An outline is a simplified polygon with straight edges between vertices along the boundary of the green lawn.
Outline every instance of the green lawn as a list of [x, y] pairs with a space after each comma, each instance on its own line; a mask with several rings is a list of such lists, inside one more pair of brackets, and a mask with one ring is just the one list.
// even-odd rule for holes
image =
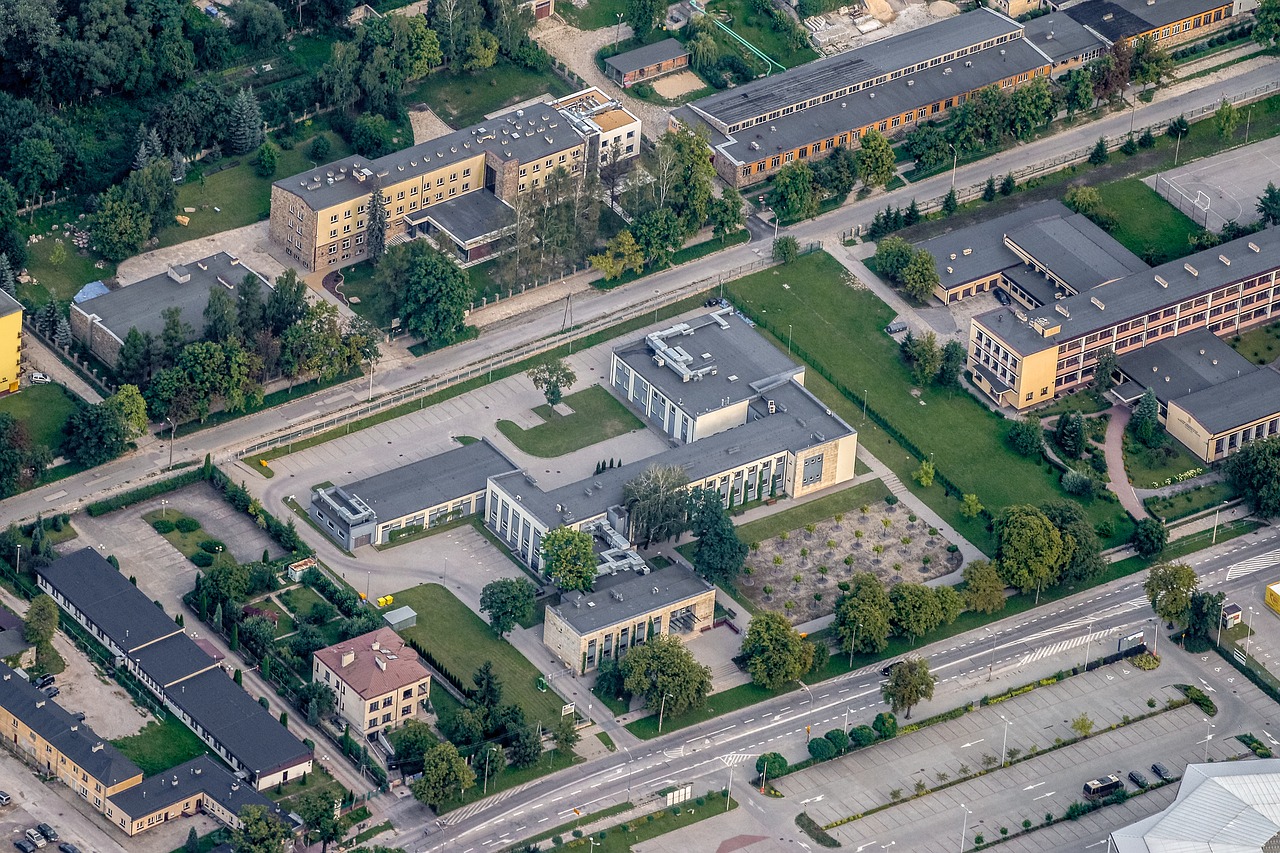
[[[727, 13], [731, 18], [726, 24], [739, 35], [782, 66], [789, 68], [814, 60], [819, 55], [807, 45], [797, 49], [791, 47], [783, 34], [773, 28], [771, 18], [752, 10], [749, 0], [717, 0], [708, 4], [708, 11], [712, 13], [719, 12]], [[752, 66], [763, 63], [743, 48], [736, 48]], [[717, 40], [731, 43], [722, 32], [717, 31]]]
[[279, 638], [295, 631], [298, 625], [294, 618], [284, 609], [273, 601], [266, 599], [251, 602], [251, 606], [264, 611], [277, 614], [278, 619], [276, 625], [275, 638]]
[[[373, 282], [374, 267], [369, 261], [362, 261], [342, 269], [344, 280], [341, 291], [348, 299], [355, 297], [360, 301], [349, 305], [353, 311], [381, 328], [389, 328], [394, 313], [385, 302]], [[472, 299], [478, 304], [485, 299], [491, 300], [497, 294], [507, 298], [508, 289], [495, 281], [491, 275], [496, 261], [488, 261], [469, 268], [465, 271], [473, 293]]]
[[627, 5], [626, 0], [590, 0], [585, 7], [580, 8], [569, 2], [558, 5], [556, 12], [567, 22], [578, 29], [587, 30], [594, 30], [609, 26], [616, 26], [618, 22], [617, 13], [625, 13]]
[[559, 97], [570, 93], [573, 89], [550, 70], [534, 71], [516, 65], [504, 58], [500, 58], [492, 68], [478, 72], [439, 71], [430, 75], [402, 97], [406, 106], [425, 101], [439, 117], [456, 129], [483, 121], [486, 114], [500, 110], [504, 107], [545, 94]]
[[595, 385], [564, 397], [563, 403], [573, 409], [573, 414], [561, 416], [545, 405], [532, 409], [546, 422], [526, 430], [510, 420], [497, 421], [498, 429], [522, 451], [541, 458], [555, 458], [644, 427], [643, 423], [609, 392], [600, 386]]
[[478, 779], [477, 784], [465, 791], [460, 797], [452, 798], [442, 803], [436, 811], [442, 815], [447, 812], [478, 801], [501, 791], [512, 789], [542, 777], [568, 768], [582, 760], [572, 754], [564, 755], [557, 750], [545, 751], [535, 765], [517, 769], [509, 766], [500, 772], [491, 772], [487, 787], [487, 795], [482, 784], [482, 775]]
[[1157, 265], [1192, 253], [1188, 237], [1203, 230], [1136, 177], [1097, 185], [1105, 206], [1115, 215], [1116, 225], [1109, 233], [1119, 242], [1135, 254]]
[[690, 262], [720, 251], [750, 241], [750, 234], [745, 228], [728, 236], [722, 242], [719, 238], [715, 238], [683, 247], [672, 254], [670, 262], [660, 266], [647, 267], [638, 272], [628, 271], [613, 280], [598, 279], [591, 284], [599, 289], [608, 290], [626, 284], [656, 272]]
[[[692, 709], [680, 715], [667, 714], [663, 720], [663, 733], [703, 722], [734, 711], [748, 707], [799, 688], [793, 681], [784, 690], [770, 691], [753, 683], [747, 683], [708, 697], [706, 704], [701, 709]], [[625, 725], [631, 733], [642, 739], [650, 739], [658, 736], [659, 715], [655, 713]]]
[[1189, 452], [1182, 444], [1166, 434], [1164, 444], [1158, 449], [1147, 448], [1126, 434], [1123, 440], [1125, 469], [1131, 483], [1136, 488], [1157, 488], [1167, 481], [1193, 469], [1203, 469], [1204, 462]]
[[[630, 853], [635, 846], [652, 839], [670, 835], [669, 842], [654, 846], [654, 849], [678, 849], [688, 844], [688, 838], [675, 834], [690, 825], [738, 808], [738, 802], [730, 797], [726, 805], [726, 796], [722, 790], [700, 794], [695, 786], [695, 799], [686, 803], [681, 807], [672, 807], [679, 813], [673, 815], [671, 809], [663, 809], [616, 826], [587, 839], [568, 839], [564, 849], [580, 849], [586, 853]], [[708, 780], [708, 787], [715, 782]], [[705, 800], [700, 806], [697, 800]]]
[[279, 594], [278, 599], [300, 620], [306, 620], [315, 606], [326, 600], [312, 589], [306, 586], [297, 586]]
[[282, 786], [280, 793], [276, 793], [276, 788], [271, 788], [262, 793], [279, 804], [286, 807], [286, 811], [291, 810], [303, 796], [319, 790], [331, 794], [330, 799], [343, 799], [347, 792], [318, 761], [313, 763], [313, 769], [304, 776], [299, 776]]
[[407, 605], [424, 616], [415, 627], [401, 631], [404, 636], [421, 644], [458, 678], [469, 684], [472, 674], [486, 661], [491, 661], [503, 685], [505, 699], [521, 705], [530, 723], [539, 722], [547, 726], [559, 719], [563, 702], [558, 695], [550, 691], [544, 693], [537, 689], [538, 670], [505, 640], [497, 637], [485, 622], [445, 588], [437, 584], [423, 584], [394, 594], [397, 605]]
[[767, 517], [738, 527], [739, 538], [746, 542], [761, 542], [775, 537], [785, 531], [797, 530], [808, 524], [828, 519], [839, 513], [850, 513], [865, 504], [870, 505], [882, 502], [891, 493], [879, 479], [863, 483], [816, 500], [805, 503]]
[[17, 393], [0, 398], [0, 412], [11, 414], [15, 419], [24, 424], [33, 443], [47, 447], [56, 456], [63, 439], [63, 427], [66, 421], [78, 408], [77, 399], [60, 385], [52, 384], [30, 386]]
[[[849, 289], [846, 270], [826, 252], [814, 252], [780, 268], [771, 268], [735, 281], [726, 286], [735, 303], [772, 333], [776, 344], [785, 349], [789, 325], [794, 355], [835, 377], [850, 393], [841, 395], [814, 370], [807, 372], [806, 386], [826, 404], [860, 430], [860, 445], [889, 466], [907, 486], [975, 545], [990, 554], [994, 544], [983, 520], [962, 517], [959, 498], [946, 496], [939, 485], [921, 489], [910, 476], [920, 462], [867, 419], [850, 396], [867, 391], [868, 405], [924, 453], [932, 453], [939, 473], [965, 492], [974, 493], [993, 513], [1010, 504], [1039, 503], [1064, 497], [1055, 471], [1044, 464], [1015, 455], [1003, 440], [1012, 423], [993, 413], [966, 392], [927, 387], [914, 396], [912, 376], [899, 355], [896, 343], [881, 331], [895, 313], [870, 291]], [[1093, 523], [1111, 524], [1110, 545], [1127, 537], [1130, 524], [1118, 505], [1100, 500], [1084, 505]]]
[[169, 716], [162, 722], [152, 721], [138, 734], [111, 741], [124, 755], [138, 765], [145, 776], [151, 776], [169, 769], [208, 752], [204, 743], [175, 717]]
[[108, 261], [102, 269], [95, 268], [96, 257], [89, 253], [82, 254], [68, 239], [62, 241], [66, 251], [66, 257], [62, 264], [55, 266], [49, 258], [57, 242], [56, 238], [45, 238], [40, 242], [29, 246], [27, 268], [35, 283], [29, 284], [19, 284], [19, 296], [35, 305], [43, 305], [51, 296], [62, 302], [70, 302], [76, 293], [88, 282], [107, 279], [115, 274], [116, 266]]
[[1104, 411], [1111, 407], [1112, 403], [1106, 400], [1099, 401], [1096, 397], [1084, 391], [1077, 391], [1060, 397], [1049, 404], [1034, 410], [1035, 414], [1043, 419], [1062, 414], [1069, 411], [1078, 411], [1084, 414], [1091, 414]]
[[1280, 354], [1280, 321], [1269, 325], [1257, 328], [1229, 339], [1230, 344], [1242, 355], [1254, 364], [1265, 365], [1275, 360]]
[[[199, 545], [203, 541], [217, 539], [203, 527], [199, 527], [194, 532], [186, 533], [176, 528], [168, 533], [159, 534], [181, 553], [188, 558], [203, 550]], [[141, 516], [149, 525], [158, 520], [165, 520], [176, 523], [184, 514], [176, 510], [165, 507], [145, 513]], [[236, 561], [229, 551], [224, 550], [214, 556], [214, 561], [211, 567], [222, 565], [235, 566]]]
[[[265, 178], [258, 176], [250, 162], [254, 155], [250, 153], [237, 157], [238, 165], [206, 175], [202, 184], [198, 174], [193, 174], [178, 188], [176, 214], [190, 217], [190, 224], [185, 227], [172, 220], [158, 232], [159, 247], [165, 247], [251, 224], [269, 217], [270, 189], [272, 181], [291, 176], [313, 165], [306, 153], [316, 133], [305, 139], [300, 139], [292, 150], [280, 150], [275, 175]], [[348, 156], [352, 151], [341, 138], [329, 131], [321, 131], [331, 142], [330, 160]], [[197, 208], [194, 213], [185, 213], [185, 207]]]
[[1155, 517], [1171, 522], [1220, 505], [1238, 497], [1235, 487], [1224, 481], [1220, 481], [1169, 497], [1159, 498], [1148, 498], [1144, 503], [1148, 511]]

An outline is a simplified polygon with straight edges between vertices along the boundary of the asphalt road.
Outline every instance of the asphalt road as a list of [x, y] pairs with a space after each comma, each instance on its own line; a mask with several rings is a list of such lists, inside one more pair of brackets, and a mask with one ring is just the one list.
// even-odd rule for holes
[[[1181, 94], [1163, 94], [1151, 104], [1139, 103], [1134, 116], [1119, 112], [957, 169], [956, 185], [976, 184], [987, 177], [1052, 159], [1091, 144], [1101, 134], [1114, 135], [1127, 131], [1131, 120], [1140, 125], [1161, 123], [1195, 108], [1216, 102], [1223, 93], [1243, 91], [1274, 81], [1277, 63], [1273, 62], [1238, 75], [1211, 91], [1189, 84]], [[610, 291], [590, 291], [574, 298], [573, 320], [578, 325], [608, 317], [622, 319], [646, 312], [656, 299], [673, 294], [693, 293], [716, 284], [720, 275], [767, 256], [769, 250], [764, 228], [753, 227], [753, 241]], [[482, 337], [375, 374], [373, 393], [383, 393], [467, 370], [492, 357], [562, 331], [565, 307], [557, 303], [488, 327]], [[174, 462], [201, 461], [207, 452], [223, 461], [261, 437], [329, 415], [366, 399], [369, 382], [363, 379], [189, 436], [181, 436], [172, 451]], [[159, 474], [169, 460], [170, 450], [164, 443], [151, 443], [141, 450], [109, 464], [0, 502], [0, 520], [30, 520], [37, 512], [71, 511], [111, 490], [135, 485]], [[944, 173], [895, 191], [854, 201], [826, 215], [785, 230], [803, 243], [822, 239], [830, 247], [853, 225], [869, 222], [875, 212], [888, 204], [904, 206], [913, 198], [929, 198], [943, 194], [953, 178]]]
[[[506, 844], [573, 819], [575, 808], [585, 815], [677, 782], [694, 782], [695, 790], [725, 787], [732, 767], [739, 789], [759, 753], [776, 750], [794, 760], [805, 756], [805, 725], [819, 733], [843, 725], [847, 709], [849, 725], [867, 724], [884, 705], [879, 697], [879, 664], [649, 741], [633, 749], [572, 768], [445, 815], [443, 828], [417, 804], [401, 803], [390, 815], [399, 830], [394, 843], [411, 851], [481, 851], [499, 842]], [[1152, 615], [1141, 589], [1143, 575], [1135, 575], [1063, 600], [1033, 613], [1014, 616], [993, 625], [996, 650], [991, 682], [986, 681], [992, 645], [989, 632], [973, 632], [919, 650], [940, 679], [934, 699], [913, 711], [918, 719], [1047, 675], [1085, 660], [1086, 643], [1093, 658], [1115, 648], [1115, 638], [1152, 626]], [[1254, 566], [1280, 566], [1280, 528], [1270, 527], [1204, 551], [1194, 563], [1207, 588], [1222, 588], [1229, 596], [1244, 595], [1262, 580]], [[770, 811], [778, 801], [743, 795], [747, 806], [769, 812], [780, 831], [793, 831], [794, 803], [787, 803], [785, 816]], [[1226, 676], [1222, 675], [1224, 689], [1244, 689]], [[1247, 731], [1224, 717], [1223, 730]]]

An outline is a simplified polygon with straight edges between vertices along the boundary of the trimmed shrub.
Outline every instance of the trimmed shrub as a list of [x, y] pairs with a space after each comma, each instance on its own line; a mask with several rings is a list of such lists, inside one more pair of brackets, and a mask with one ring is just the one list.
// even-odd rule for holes
[[199, 546], [202, 550], [211, 554], [216, 554], [221, 553], [226, 550], [225, 544], [218, 540], [209, 539], [200, 542]]
[[824, 738], [831, 743], [838, 753], [842, 753], [848, 750], [851, 741], [849, 736], [845, 733], [843, 729], [834, 729], [825, 733]]
[[173, 522], [166, 519], [159, 519], [152, 522], [152, 528], [158, 533], [163, 535], [173, 532], [175, 529], [175, 525]]
[[190, 559], [192, 563], [201, 568], [207, 568], [211, 566], [214, 560], [213, 555], [203, 551], [199, 551], [192, 555]]
[[818, 761], [825, 761], [835, 757], [837, 751], [835, 746], [828, 740], [824, 737], [815, 737], [808, 741], [808, 751], [813, 758]]
[[175, 526], [178, 531], [185, 533], [192, 533], [200, 529], [200, 522], [192, 518], [183, 516], [175, 521]]

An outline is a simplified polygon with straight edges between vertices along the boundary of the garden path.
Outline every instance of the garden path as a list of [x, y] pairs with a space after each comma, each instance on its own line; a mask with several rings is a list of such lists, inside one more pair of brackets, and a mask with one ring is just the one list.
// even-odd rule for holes
[[1111, 416], [1107, 428], [1104, 449], [1110, 481], [1106, 487], [1117, 495], [1123, 508], [1136, 520], [1141, 520], [1149, 517], [1144, 505], [1137, 495], [1130, 482], [1124, 466], [1123, 445], [1123, 438], [1131, 413], [1127, 406], [1117, 405], [1108, 410]]

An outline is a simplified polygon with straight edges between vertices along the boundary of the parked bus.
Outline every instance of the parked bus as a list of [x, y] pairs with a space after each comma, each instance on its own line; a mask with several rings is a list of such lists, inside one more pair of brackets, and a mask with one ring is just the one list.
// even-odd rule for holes
[[1096, 800], [1107, 796], [1123, 787], [1123, 783], [1116, 775], [1108, 775], [1088, 782], [1083, 787], [1083, 794], [1087, 799]]

